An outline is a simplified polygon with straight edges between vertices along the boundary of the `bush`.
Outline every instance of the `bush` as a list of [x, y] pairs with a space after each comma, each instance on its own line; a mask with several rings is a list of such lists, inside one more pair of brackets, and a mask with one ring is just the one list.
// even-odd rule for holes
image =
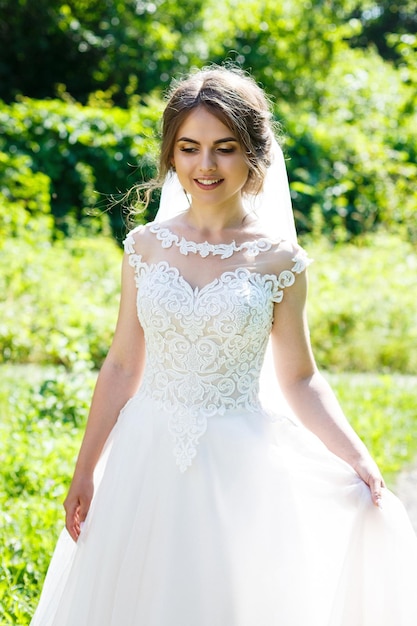
[[324, 233], [335, 241], [344, 241], [379, 229], [382, 225], [391, 232], [396, 232], [413, 242], [417, 242], [417, 189], [415, 183], [417, 176], [417, 144], [415, 130], [417, 119], [412, 91], [398, 73], [370, 51], [365, 54], [355, 50], [343, 51], [343, 57], [330, 69], [320, 105], [316, 110], [296, 110], [284, 104], [280, 104], [287, 140], [288, 165], [294, 206], [300, 232]]
[[41, 172], [34, 173], [31, 169], [31, 159], [25, 155], [16, 156], [0, 152], [0, 249], [7, 238], [18, 237], [29, 243], [34, 238], [48, 239], [52, 236], [53, 220], [50, 211], [50, 179]]
[[[25, 197], [44, 213], [52, 211], [56, 228], [67, 235], [74, 235], [79, 224], [87, 226], [89, 232], [106, 231], [107, 216], [110, 217], [113, 234], [120, 240], [125, 230], [125, 220], [121, 208], [117, 206], [107, 212], [111, 196], [124, 193], [135, 183], [151, 177], [154, 173], [156, 121], [159, 117], [158, 105], [150, 107], [138, 105], [128, 110], [88, 106], [57, 100], [38, 101], [23, 98], [18, 102], [8, 105], [0, 103], [0, 149], [15, 161], [3, 170], [2, 185], [4, 199], [14, 202], [17, 187], [23, 189], [26, 195], [17, 194], [17, 199], [21, 200]], [[31, 183], [25, 181], [22, 188], [23, 173], [14, 173], [13, 168], [19, 164], [24, 166], [25, 179], [35, 178]], [[0, 202], [0, 215], [7, 215], [12, 208]], [[39, 180], [44, 185], [42, 199], [38, 194], [35, 184]], [[10, 192], [5, 191], [9, 185], [13, 184]]]

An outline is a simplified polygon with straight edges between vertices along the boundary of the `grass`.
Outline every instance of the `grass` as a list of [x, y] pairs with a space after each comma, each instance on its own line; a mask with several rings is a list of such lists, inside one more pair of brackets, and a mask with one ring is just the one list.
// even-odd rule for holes
[[349, 420], [365, 442], [379, 465], [389, 486], [394, 487], [397, 473], [411, 462], [417, 454], [417, 397], [416, 393], [417, 377], [393, 375], [353, 374], [328, 374], [327, 377], [338, 397]]
[[69, 376], [59, 368], [19, 367], [1, 366], [0, 371], [0, 462], [1, 466], [0, 483], [0, 540], [2, 547], [0, 575], [0, 625], [25, 625], [29, 623], [53, 547], [63, 523], [62, 504], [69, 482], [80, 441], [94, 376], [87, 372]]
[[[95, 375], [87, 370], [69, 374], [60, 368], [20, 367], [4, 365], [0, 367], [0, 465], [0, 540], [2, 547], [0, 583], [0, 626], [29, 624], [58, 534], [63, 525], [62, 502], [68, 486], [81, 437]], [[417, 451], [415, 432], [417, 411], [417, 398], [415, 392], [416, 378], [384, 375], [332, 375], [328, 377], [350, 419], [369, 447], [383, 470], [389, 486], [395, 485], [395, 474], [412, 460]]]

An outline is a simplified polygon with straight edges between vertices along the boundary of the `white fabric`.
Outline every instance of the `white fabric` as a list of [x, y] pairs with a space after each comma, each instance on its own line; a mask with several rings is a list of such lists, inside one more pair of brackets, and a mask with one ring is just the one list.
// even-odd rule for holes
[[[244, 196], [244, 207], [249, 211], [255, 211], [260, 220], [264, 226], [269, 237], [284, 239], [295, 242], [297, 238], [293, 214], [288, 180], [284, 157], [281, 149], [275, 138], [273, 141], [272, 162], [269, 168], [264, 182], [263, 191], [256, 196]], [[170, 171], [167, 176], [162, 189], [159, 209], [154, 221], [163, 222], [188, 209], [190, 202], [174, 171]]]
[[[415, 626], [417, 622], [417, 541], [401, 503], [388, 491], [384, 494], [382, 511], [372, 504], [368, 488], [348, 465], [330, 453], [314, 436], [285, 417], [283, 406], [275, 404], [273, 416], [260, 405], [257, 396], [259, 368], [272, 323], [273, 305], [281, 300], [282, 284], [244, 265], [229, 272], [230, 257], [221, 261], [223, 268], [213, 281], [193, 287], [175, 267], [164, 260], [147, 264], [131, 241], [126, 247], [135, 271], [138, 316], [144, 329], [147, 351], [146, 371], [139, 392], [125, 405], [111, 434], [97, 472], [96, 495], [77, 545], [70, 542], [65, 531], [59, 541], [32, 626]], [[182, 255], [176, 245], [163, 254]], [[185, 459], [186, 471], [178, 472], [177, 463]]]
[[[303, 271], [309, 262], [302, 250], [294, 260], [292, 270], [283, 270], [278, 276], [257, 274], [245, 267], [232, 271], [224, 271], [213, 281], [202, 289], [198, 298], [194, 298], [188, 289], [189, 302], [184, 297], [184, 278], [180, 276], [177, 267], [168, 267], [165, 261], [155, 264], [150, 282], [143, 278], [149, 275], [149, 266], [135, 251], [133, 233], [125, 240], [125, 247], [139, 282], [145, 285], [137, 302], [138, 314], [147, 336], [147, 359], [142, 388], [170, 415], [168, 427], [173, 437], [176, 462], [181, 471], [186, 471], [197, 453], [197, 445], [207, 429], [207, 420], [214, 415], [222, 415], [228, 410], [261, 411], [258, 382], [271, 327], [274, 303], [282, 301], [284, 290], [295, 282], [295, 274]], [[264, 240], [253, 241], [249, 251], [246, 244], [211, 245], [209, 253], [205, 245], [181, 240], [167, 229], [154, 224], [149, 227], [165, 248], [178, 247], [181, 255], [199, 254], [203, 259], [210, 253], [224, 260], [230, 259], [234, 250], [243, 251], [251, 257], [269, 250], [272, 244]], [[222, 306], [212, 303], [219, 293], [223, 301]], [[158, 320], [159, 332], [152, 331], [155, 320]], [[162, 297], [165, 308], [161, 310], [159, 301]], [[207, 316], [215, 307], [216, 316]], [[248, 291], [250, 291], [250, 307], [248, 307]], [[177, 314], [181, 302], [181, 315]], [[190, 325], [190, 314], [194, 321]]]

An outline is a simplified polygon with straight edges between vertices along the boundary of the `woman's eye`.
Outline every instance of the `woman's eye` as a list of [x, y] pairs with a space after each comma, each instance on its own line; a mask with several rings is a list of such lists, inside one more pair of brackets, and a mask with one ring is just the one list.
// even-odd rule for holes
[[[227, 147], [219, 147], [215, 149], [218, 153], [225, 154], [233, 153], [235, 150], [234, 146], [229, 148]], [[198, 152], [198, 148], [193, 146], [183, 146], [179, 148], [181, 152], [190, 153], [194, 153]]]

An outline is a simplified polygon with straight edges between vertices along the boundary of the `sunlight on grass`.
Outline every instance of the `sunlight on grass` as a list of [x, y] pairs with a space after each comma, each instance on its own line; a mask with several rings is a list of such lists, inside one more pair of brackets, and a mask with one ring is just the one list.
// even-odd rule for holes
[[389, 375], [353, 374], [327, 375], [341, 403], [346, 414], [354, 427], [368, 446], [380, 466], [388, 485], [392, 487], [396, 473], [411, 461], [417, 453], [417, 396], [415, 391], [417, 381], [417, 377], [411, 377]]

